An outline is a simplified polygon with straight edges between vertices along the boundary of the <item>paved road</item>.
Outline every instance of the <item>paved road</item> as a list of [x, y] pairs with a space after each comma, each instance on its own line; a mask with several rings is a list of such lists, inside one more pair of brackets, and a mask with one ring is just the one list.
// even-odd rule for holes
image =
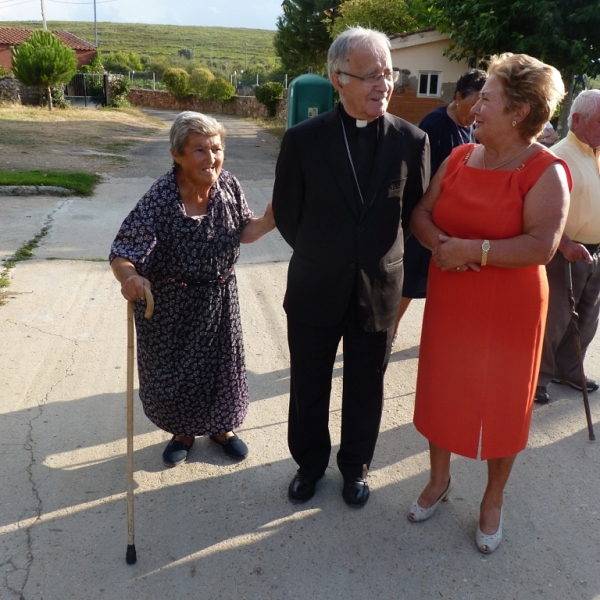
[[[371, 476], [372, 497], [365, 509], [351, 510], [341, 501], [341, 478], [333, 461], [314, 498], [303, 506], [288, 503], [285, 490], [295, 468], [286, 448], [288, 365], [284, 315], [281, 308], [289, 250], [277, 234], [244, 249], [238, 272], [251, 395], [250, 414], [240, 433], [252, 452], [245, 462], [232, 464], [210, 440], [198, 439], [188, 464], [169, 471], [159, 458], [169, 436], [150, 424], [136, 405], [135, 469], [137, 565], [125, 565], [125, 304], [103, 258], [121, 220], [154, 179], [169, 167], [165, 130], [136, 151], [129, 166], [101, 184], [93, 199], [70, 198], [42, 205], [0, 203], [0, 251], [4, 257], [47, 222], [52, 226], [33, 260], [17, 265], [8, 304], [0, 308], [0, 445], [0, 600], [144, 600], [168, 598], [309, 600], [408, 599], [600, 599], [600, 444], [588, 442], [580, 399], [575, 392], [551, 385], [552, 403], [535, 409], [529, 447], [519, 458], [507, 491], [504, 543], [490, 558], [477, 553], [473, 540], [486, 465], [458, 457], [452, 464], [458, 486], [452, 498], [428, 523], [408, 523], [405, 513], [427, 478], [426, 444], [411, 425], [422, 301], [410, 306], [388, 373], [382, 429]], [[270, 196], [277, 142], [247, 122], [224, 118], [229, 130], [226, 166], [239, 177], [255, 212], [262, 212]], [[339, 442], [342, 355], [336, 364], [330, 419], [334, 446]], [[586, 362], [589, 376], [600, 377], [600, 345], [595, 341]], [[592, 407], [599, 436], [600, 399], [592, 393]], [[173, 113], [152, 112], [169, 122]]]

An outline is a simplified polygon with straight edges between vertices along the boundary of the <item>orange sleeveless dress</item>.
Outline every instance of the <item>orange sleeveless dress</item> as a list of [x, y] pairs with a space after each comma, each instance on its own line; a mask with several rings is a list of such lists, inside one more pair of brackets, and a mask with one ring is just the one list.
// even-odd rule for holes
[[[463, 273], [443, 272], [431, 260], [420, 348], [414, 419], [417, 430], [433, 443], [460, 455], [476, 458], [480, 447], [482, 460], [512, 455], [522, 450], [527, 444], [544, 334], [548, 297], [548, 285], [544, 265], [518, 268], [483, 267], [480, 272], [469, 270]], [[484, 239], [495, 240], [513, 237], [523, 232], [523, 200], [540, 176], [552, 163], [561, 162], [570, 178], [567, 165], [549, 151], [541, 150], [529, 158], [515, 171], [476, 169], [465, 164], [475, 145], [469, 144], [456, 148], [452, 153], [441, 187], [441, 194], [433, 210], [433, 222], [450, 236], [468, 239]]]

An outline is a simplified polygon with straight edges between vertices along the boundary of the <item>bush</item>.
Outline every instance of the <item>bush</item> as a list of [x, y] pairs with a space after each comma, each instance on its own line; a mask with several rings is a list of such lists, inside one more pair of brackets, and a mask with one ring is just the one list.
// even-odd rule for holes
[[206, 97], [208, 98], [222, 103], [227, 101], [235, 95], [235, 90], [234, 86], [223, 78], [216, 78], [209, 83], [206, 93]]
[[278, 99], [282, 98], [284, 86], [280, 83], [271, 81], [260, 85], [255, 88], [255, 95], [257, 100], [267, 107], [269, 117], [274, 117], [276, 113]]
[[[65, 98], [64, 91], [62, 87], [51, 87], [51, 94], [52, 104], [53, 108], [65, 109], [70, 107], [70, 102]], [[42, 92], [42, 100], [44, 104], [48, 104], [48, 98], [46, 88]]]
[[193, 69], [190, 75], [189, 85], [192, 92], [201, 97], [205, 96], [209, 85], [215, 78], [212, 72], [207, 68], [199, 67], [194, 69]]
[[10, 71], [6, 69], [1, 65], [0, 66], [0, 78], [9, 76], [10, 75]]
[[130, 104], [126, 97], [131, 88], [131, 81], [127, 78], [122, 76], [120, 77], [112, 77], [109, 82], [111, 97], [110, 106], [115, 108], [130, 107]]
[[167, 89], [176, 99], [181, 100], [187, 97], [190, 93], [190, 78], [188, 73], [184, 69], [178, 68], [169, 68], [163, 72], [162, 80]]
[[83, 73], [104, 74], [106, 71], [102, 63], [102, 57], [101, 52], [99, 49], [96, 54], [89, 63], [81, 67], [80, 71]]

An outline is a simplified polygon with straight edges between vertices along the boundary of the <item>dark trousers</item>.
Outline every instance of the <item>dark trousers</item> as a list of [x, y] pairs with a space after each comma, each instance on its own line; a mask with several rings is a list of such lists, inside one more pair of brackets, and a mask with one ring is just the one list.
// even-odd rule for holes
[[[557, 251], [555, 256], [546, 267], [549, 284], [549, 303], [546, 328], [538, 384], [545, 387], [554, 378], [580, 383], [578, 361], [570, 313], [570, 303], [568, 298], [566, 274], [566, 260], [561, 252]], [[576, 311], [579, 315], [578, 324], [581, 335], [581, 345], [583, 357], [597, 330], [600, 311], [600, 260], [598, 254], [594, 254], [591, 265], [579, 260], [571, 264], [573, 287]]]
[[343, 337], [343, 379], [341, 444], [337, 457], [338, 468], [346, 479], [365, 478], [373, 456], [379, 430], [383, 405], [383, 381], [390, 355], [393, 327], [383, 332], [365, 332], [358, 326], [356, 318], [349, 315], [341, 324], [331, 328], [313, 327], [288, 318], [288, 339], [291, 363], [291, 381], [289, 415], [288, 441], [291, 454], [298, 465], [300, 474], [321, 477], [327, 468], [331, 450], [331, 443], [328, 424], [333, 367], [339, 342]]

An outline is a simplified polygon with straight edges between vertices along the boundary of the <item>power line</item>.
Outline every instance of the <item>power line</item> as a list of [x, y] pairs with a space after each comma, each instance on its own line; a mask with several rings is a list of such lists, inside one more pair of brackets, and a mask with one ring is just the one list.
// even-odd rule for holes
[[[55, 3], [72, 4], [85, 5], [94, 4], [94, 2], [72, 2], [61, 0], [48, 0], [51, 2]], [[106, 3], [119, 1], [117, 0], [97, 0], [96, 4], [97, 3]]]
[[19, 2], [15, 4], [11, 4], [7, 6], [1, 6], [0, 9], [7, 8], [11, 8], [18, 5], [32, 2], [37, 0], [24, 0], [23, 2]]

